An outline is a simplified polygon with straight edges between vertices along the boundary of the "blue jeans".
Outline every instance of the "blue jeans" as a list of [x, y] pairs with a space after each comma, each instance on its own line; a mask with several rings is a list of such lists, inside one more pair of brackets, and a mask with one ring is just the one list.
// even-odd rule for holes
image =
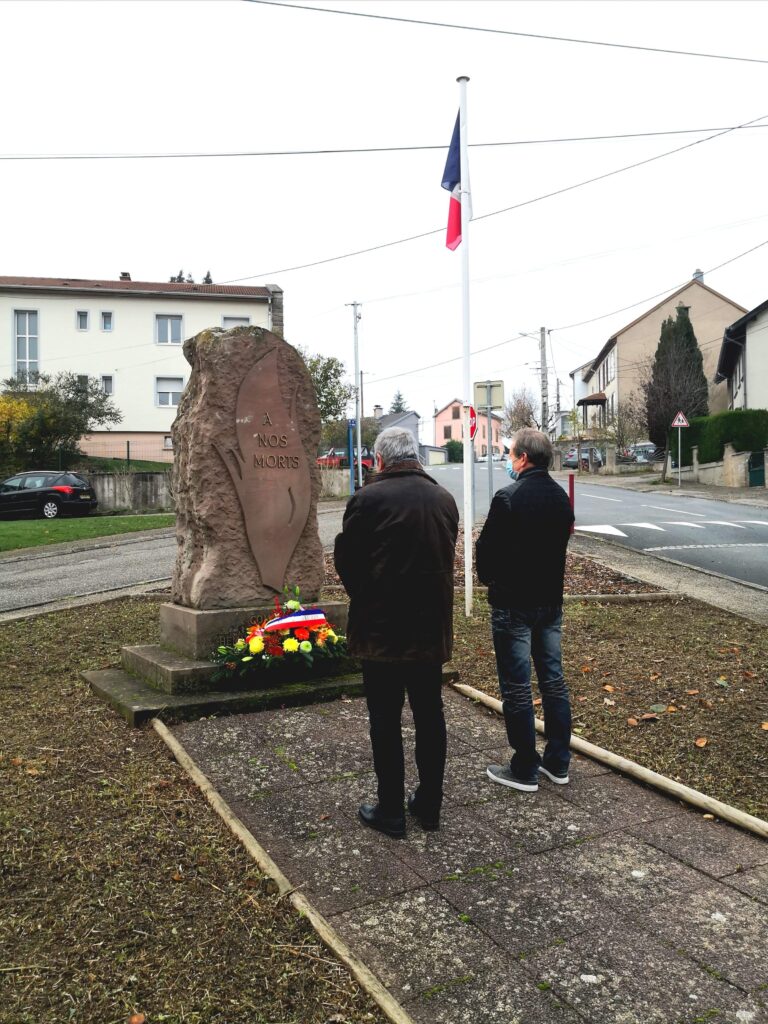
[[[525, 610], [492, 608], [492, 632], [508, 741], [513, 750], [510, 767], [519, 778], [528, 779], [536, 776], [541, 762], [552, 772], [566, 771], [570, 758], [571, 711], [568, 691], [563, 677], [561, 651], [562, 606], [548, 606]], [[542, 761], [535, 747], [535, 732], [531, 685], [531, 657], [535, 666], [544, 714], [546, 745]]]

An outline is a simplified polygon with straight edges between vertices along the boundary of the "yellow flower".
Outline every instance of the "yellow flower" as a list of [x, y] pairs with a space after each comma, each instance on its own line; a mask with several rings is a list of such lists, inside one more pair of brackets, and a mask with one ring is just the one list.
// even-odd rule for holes
[[329, 642], [335, 645], [338, 641], [338, 637], [333, 630], [328, 630], [326, 638]]
[[257, 654], [261, 653], [264, 649], [264, 640], [260, 637], [255, 637], [250, 640], [249, 645], [250, 654]]
[[312, 643], [307, 640], [300, 642], [299, 648], [302, 652], [307, 653], [311, 652], [312, 648]]
[[246, 645], [245, 640], [241, 639], [238, 639], [234, 646], [236, 650], [243, 650]]
[[301, 606], [299, 602], [295, 600], [290, 600], [285, 603], [285, 607], [292, 611], [300, 610]]
[[282, 645], [283, 649], [286, 653], [291, 653], [297, 651], [299, 647], [299, 642], [293, 638], [289, 638], [284, 641]]

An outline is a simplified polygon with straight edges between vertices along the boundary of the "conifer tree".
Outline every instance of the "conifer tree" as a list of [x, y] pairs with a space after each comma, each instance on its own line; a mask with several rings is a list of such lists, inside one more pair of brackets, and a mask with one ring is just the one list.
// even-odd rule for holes
[[674, 321], [671, 317], [663, 321], [659, 342], [648, 379], [644, 385], [649, 437], [659, 448], [666, 448], [668, 435], [672, 421], [678, 411], [683, 411], [688, 419], [708, 414], [708, 386], [703, 367], [703, 358], [689, 316], [689, 307], [678, 305]]

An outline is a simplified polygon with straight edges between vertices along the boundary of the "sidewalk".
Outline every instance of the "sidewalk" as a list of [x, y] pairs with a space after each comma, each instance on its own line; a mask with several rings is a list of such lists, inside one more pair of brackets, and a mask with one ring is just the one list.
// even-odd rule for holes
[[[661, 473], [604, 475], [602, 474], [574, 473], [576, 481], [591, 485], [616, 487], [660, 494], [669, 494], [711, 499], [755, 506], [768, 507], [768, 487], [741, 487], [735, 488], [684, 482], [679, 487], [674, 473], [664, 484], [658, 483]], [[572, 471], [561, 470], [552, 472], [552, 477], [565, 482]]]
[[[712, 820], [583, 757], [574, 757], [569, 786], [557, 787], [543, 780], [537, 794], [523, 794], [492, 784], [485, 775], [486, 764], [508, 759], [503, 723], [498, 716], [448, 689], [445, 693], [449, 743], [444, 813], [440, 832], [426, 833], [410, 820], [407, 838], [397, 842], [364, 828], [356, 819], [357, 804], [375, 794], [365, 703], [359, 699], [179, 725], [173, 731], [200, 768], [283, 871], [398, 1000], [415, 1023], [444, 1024], [688, 1024], [712, 1020], [740, 1024], [766, 1024], [768, 1014], [768, 842]], [[413, 785], [413, 729], [405, 724], [407, 775]]]

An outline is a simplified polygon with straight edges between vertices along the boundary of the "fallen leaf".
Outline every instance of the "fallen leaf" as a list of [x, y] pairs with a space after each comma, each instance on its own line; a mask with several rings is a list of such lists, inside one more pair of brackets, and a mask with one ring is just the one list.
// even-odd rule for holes
[[175, 882], [182, 882], [184, 879], [183, 875], [179, 872], [177, 870], [172, 876], [172, 880]]
[[752, 678], [756, 678], [756, 673], [746, 670], [745, 669], [742, 673], [743, 677], [751, 679]]
[[580, 695], [576, 697], [579, 702], [583, 702], [588, 699], [586, 696]]
[[700, 698], [698, 703], [703, 707], [707, 709], [712, 709], [714, 706], [713, 702], [702, 698]]
[[765, 731], [768, 731], [768, 721], [761, 723], [761, 729]]
[[721, 675], [716, 679], [716, 685], [721, 688], [727, 688], [729, 685], [728, 681], [726, 677]]
[[29, 766], [26, 770], [26, 774], [33, 776], [37, 776], [41, 774], [39, 769], [33, 766]]
[[660, 678], [660, 673], [655, 672], [650, 674], [650, 678], [649, 676], [650, 681], [654, 681]]
[[17, 756], [12, 758], [10, 763], [14, 766], [19, 766], [23, 765], [24, 761], [22, 757]]
[[321, 814], [319, 820], [321, 821], [325, 821], [330, 819], [331, 815], [329, 814]]
[[145, 1024], [146, 1018], [143, 1013], [136, 1013], [129, 1016], [128, 1024]]
[[611, 707], [615, 706], [616, 702], [615, 700], [605, 697], [607, 698], [603, 698], [603, 705]]
[[706, 746], [709, 740], [705, 737], [697, 737], [694, 742], [697, 747], [702, 748]]
[[628, 725], [633, 727], [638, 725], [639, 724], [637, 719], [633, 717], [630, 717], [626, 720]]
[[668, 705], [666, 709], [668, 713], [674, 713], [678, 711], [677, 707], [673, 705]]
[[593, 667], [587, 665], [583, 665], [581, 668], [581, 672], [585, 674], [595, 671]]
[[603, 686], [603, 689], [608, 692], [611, 693], [615, 692], [615, 688], [613, 685], [607, 684]]
[[666, 704], [657, 703], [650, 706], [650, 710], [657, 713], [661, 712], [666, 711]]
[[659, 719], [658, 714], [652, 713], [645, 713], [640, 716], [640, 721], [658, 721]]
[[715, 815], [708, 813], [707, 813], [702, 816], [706, 820], [715, 820]]
[[685, 691], [686, 695], [698, 695], [700, 691], [697, 689], [689, 689]]

